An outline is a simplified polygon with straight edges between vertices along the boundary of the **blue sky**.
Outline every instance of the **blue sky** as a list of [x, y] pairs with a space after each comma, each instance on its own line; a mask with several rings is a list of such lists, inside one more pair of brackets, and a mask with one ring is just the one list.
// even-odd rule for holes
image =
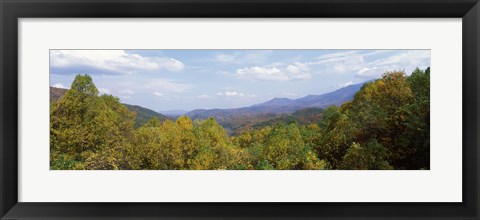
[[157, 111], [244, 107], [267, 101], [275, 97], [298, 98], [313, 94], [320, 95], [350, 85], [377, 78], [386, 71], [397, 70], [405, 70], [408, 76], [416, 67], [424, 69], [430, 65], [430, 50], [50, 50], [50, 86], [69, 88], [76, 74], [90, 74], [101, 93], [113, 94], [125, 103], [139, 105]]

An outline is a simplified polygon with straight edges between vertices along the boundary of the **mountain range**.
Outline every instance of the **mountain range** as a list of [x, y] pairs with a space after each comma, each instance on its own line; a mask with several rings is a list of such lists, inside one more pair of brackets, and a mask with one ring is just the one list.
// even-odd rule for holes
[[210, 117], [221, 118], [241, 115], [262, 114], [279, 114], [292, 113], [298, 110], [308, 108], [325, 108], [334, 105], [338, 106], [347, 101], [352, 99], [356, 92], [360, 90], [364, 83], [360, 83], [347, 86], [326, 94], [318, 95], [308, 95], [304, 97], [296, 99], [280, 98], [274, 98], [266, 102], [254, 105], [248, 107], [228, 109], [198, 109], [188, 112], [185, 114], [193, 119], [204, 119]]
[[[309, 122], [318, 121], [321, 117], [324, 108], [334, 105], [338, 106], [352, 99], [356, 92], [360, 90], [364, 83], [360, 83], [347, 86], [334, 91], [320, 95], [308, 95], [304, 97], [296, 99], [282, 98], [274, 98], [268, 101], [247, 107], [227, 109], [198, 109], [187, 112], [181, 110], [167, 111], [163, 114], [141, 106], [135, 105], [124, 104], [129, 110], [137, 113], [137, 117], [135, 123], [135, 127], [139, 127], [145, 123], [152, 117], [157, 117], [162, 121], [170, 119], [174, 119], [182, 115], [189, 116], [192, 120], [199, 119], [205, 119], [209, 117], [213, 117], [231, 134], [254, 127], [264, 126], [282, 122], [296, 121], [301, 124]], [[64, 95], [67, 89], [50, 87], [50, 99], [54, 102]]]

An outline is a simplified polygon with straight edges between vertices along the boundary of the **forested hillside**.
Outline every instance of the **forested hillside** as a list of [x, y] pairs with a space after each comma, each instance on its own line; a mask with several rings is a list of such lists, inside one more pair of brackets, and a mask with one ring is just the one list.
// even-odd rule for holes
[[152, 117], [156, 117], [157, 118], [161, 121], [169, 120], [170, 118], [166, 116], [154, 111], [150, 109], [135, 105], [124, 104], [127, 108], [129, 111], [134, 112], [136, 113], [136, 117], [134, 125], [135, 129], [143, 125], [149, 121]]
[[[137, 128], [146, 123], [150, 118], [155, 117], [159, 118], [162, 122], [163, 121], [170, 119], [170, 118], [166, 116], [152, 110], [140, 106], [121, 103], [126, 106], [129, 111], [134, 112], [135, 112], [136, 116], [135, 118], [134, 127]], [[50, 87], [50, 100], [51, 102], [55, 102], [59, 100], [68, 90], [62, 88]]]
[[[430, 169], [430, 67], [423, 71], [417, 68], [409, 77], [402, 71], [386, 72], [380, 79], [364, 84], [351, 100], [339, 106], [333, 105], [324, 109], [306, 108], [281, 117], [272, 117], [257, 123], [244, 125], [241, 130], [231, 135], [213, 118], [191, 120], [188, 116], [182, 116], [174, 120], [161, 120], [157, 117], [152, 117], [145, 123], [138, 127], [134, 126], [137, 116], [112, 95], [100, 95], [90, 75], [77, 75], [68, 91], [51, 104], [50, 145], [50, 169], [68, 170], [73, 169], [178, 170], [188, 169], [193, 170], [293, 170], [352, 169], [356, 170], [371, 169]], [[233, 120], [232, 126], [241, 125], [245, 120], [240, 117]]]
[[50, 102], [55, 102], [59, 100], [57, 99], [59, 99], [66, 93], [67, 89], [52, 87], [50, 87]]

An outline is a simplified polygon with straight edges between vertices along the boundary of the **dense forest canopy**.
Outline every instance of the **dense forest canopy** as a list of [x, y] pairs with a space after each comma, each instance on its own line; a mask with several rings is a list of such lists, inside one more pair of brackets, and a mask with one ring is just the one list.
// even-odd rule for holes
[[101, 95], [89, 75], [77, 75], [68, 91], [57, 100], [51, 103], [50, 154], [50, 168], [56, 170], [113, 169], [138, 170], [221, 170], [303, 170], [340, 169], [362, 170], [367, 169], [430, 169], [430, 67], [423, 71], [417, 68], [409, 77], [402, 71], [385, 72], [380, 79], [366, 83], [355, 95], [353, 99], [340, 106], [331, 106], [325, 109], [305, 109], [296, 114], [276, 118], [248, 127], [241, 132], [228, 135], [225, 129], [212, 117], [205, 120], [192, 120], [185, 115], [173, 120], [161, 120], [155, 116], [142, 125], [135, 124], [136, 114], [132, 112], [114, 96], [105, 94]]

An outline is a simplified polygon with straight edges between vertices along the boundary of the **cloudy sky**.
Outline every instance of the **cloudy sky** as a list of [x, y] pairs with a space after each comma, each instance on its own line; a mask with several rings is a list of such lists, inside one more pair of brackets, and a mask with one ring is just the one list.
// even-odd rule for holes
[[90, 74], [101, 93], [113, 94], [125, 103], [143, 106], [157, 111], [176, 110], [191, 110], [201, 108], [231, 108], [248, 106], [270, 100], [274, 97], [299, 98], [311, 94], [321, 94], [336, 90], [342, 87], [380, 77], [386, 70], [404, 70], [409, 75], [413, 69], [417, 67], [424, 69], [430, 65], [430, 50], [50, 50], [50, 86], [69, 88], [76, 74]]

